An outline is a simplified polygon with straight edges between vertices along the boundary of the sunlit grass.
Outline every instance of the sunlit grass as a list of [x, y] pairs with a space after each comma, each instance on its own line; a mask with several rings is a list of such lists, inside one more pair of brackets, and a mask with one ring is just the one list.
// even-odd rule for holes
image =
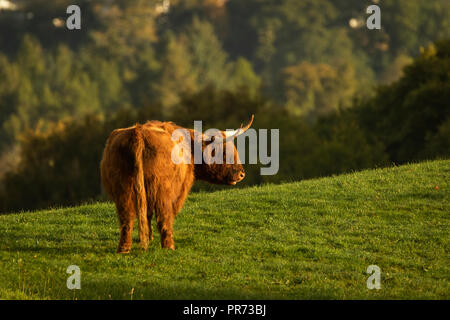
[[[450, 161], [446, 160], [356, 173], [295, 183], [191, 194], [175, 223], [175, 252], [160, 249], [158, 232], [148, 252], [138, 250], [136, 229], [131, 255], [115, 254], [118, 238], [118, 224], [113, 205], [109, 203], [0, 216], [0, 299], [302, 299], [450, 299], [449, 276]], [[381, 290], [368, 290], [366, 268], [373, 263], [381, 268]], [[66, 286], [68, 265], [78, 265], [81, 269], [81, 290], [69, 290]]]

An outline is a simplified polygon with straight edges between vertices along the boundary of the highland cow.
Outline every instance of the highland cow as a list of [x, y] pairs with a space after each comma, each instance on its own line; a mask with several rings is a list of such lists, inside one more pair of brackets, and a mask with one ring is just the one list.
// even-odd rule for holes
[[[129, 128], [117, 129], [112, 132], [107, 140], [100, 166], [102, 183], [106, 192], [115, 203], [120, 225], [120, 238], [118, 248], [118, 253], [127, 253], [131, 250], [133, 225], [136, 215], [138, 218], [140, 248], [148, 248], [149, 239], [153, 239], [151, 220], [154, 214], [156, 217], [157, 227], [161, 237], [161, 247], [174, 250], [173, 229], [174, 218], [180, 210], [196, 178], [212, 183], [234, 185], [244, 179], [245, 174], [233, 142], [234, 138], [246, 131], [251, 126], [254, 116], [246, 127], [233, 131], [219, 131], [223, 138], [219, 139], [195, 131], [191, 129], [185, 129], [171, 122], [149, 121], [143, 125], [137, 124]], [[220, 163], [207, 161], [178, 163], [172, 159], [174, 147], [178, 144], [173, 139], [173, 132], [181, 128], [190, 135], [190, 148], [191, 154], [187, 155], [190, 160], [194, 160], [194, 150], [199, 148], [203, 151], [212, 143], [221, 144], [222, 150], [232, 150], [233, 161], [225, 161], [228, 151], [223, 152], [224, 162]]]

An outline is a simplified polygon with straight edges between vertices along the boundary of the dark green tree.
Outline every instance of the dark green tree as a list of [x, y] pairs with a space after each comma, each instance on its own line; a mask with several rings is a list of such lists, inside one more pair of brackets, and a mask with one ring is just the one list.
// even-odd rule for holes
[[[399, 163], [427, 158], [427, 154], [423, 152], [428, 148], [428, 142], [441, 136], [446, 130], [446, 124], [450, 115], [450, 41], [442, 41], [430, 46], [423, 50], [420, 56], [410, 65], [404, 69], [404, 75], [396, 82], [388, 86], [380, 86], [375, 97], [364, 103], [361, 108], [357, 108], [355, 112], [359, 112], [363, 125], [372, 135], [377, 136], [386, 147], [392, 161]], [[448, 154], [448, 150], [443, 149], [439, 151], [435, 149], [432, 156]]]

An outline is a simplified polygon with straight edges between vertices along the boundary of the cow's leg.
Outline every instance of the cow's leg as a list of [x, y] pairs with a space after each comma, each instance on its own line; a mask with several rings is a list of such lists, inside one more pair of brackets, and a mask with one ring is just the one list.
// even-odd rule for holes
[[157, 226], [160, 233], [161, 239], [161, 247], [163, 248], [175, 250], [173, 238], [173, 223], [175, 214], [174, 214], [172, 205], [168, 205], [163, 208], [160, 208], [160, 210], [157, 210], [156, 215]]
[[152, 222], [151, 222], [153, 215], [153, 210], [150, 208], [148, 208], [147, 212], [147, 216], [149, 232], [149, 238], [151, 241], [155, 238], [153, 237]]
[[132, 234], [135, 216], [136, 216], [134, 205], [128, 201], [123, 203], [116, 204], [119, 219], [120, 227], [120, 238], [117, 253], [129, 253], [131, 249], [132, 241]]

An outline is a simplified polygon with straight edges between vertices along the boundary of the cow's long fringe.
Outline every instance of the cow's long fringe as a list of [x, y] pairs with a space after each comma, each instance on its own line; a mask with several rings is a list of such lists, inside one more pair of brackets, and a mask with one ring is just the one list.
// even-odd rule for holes
[[145, 147], [144, 136], [143, 138], [141, 125], [137, 125], [135, 129], [135, 135], [136, 135], [134, 152], [135, 164], [135, 182], [134, 189], [136, 197], [135, 205], [139, 223], [139, 235], [141, 249], [142, 248], [146, 250], [148, 246], [149, 240], [149, 229], [147, 215], [147, 203], [145, 186], [143, 164], [142, 154]]

